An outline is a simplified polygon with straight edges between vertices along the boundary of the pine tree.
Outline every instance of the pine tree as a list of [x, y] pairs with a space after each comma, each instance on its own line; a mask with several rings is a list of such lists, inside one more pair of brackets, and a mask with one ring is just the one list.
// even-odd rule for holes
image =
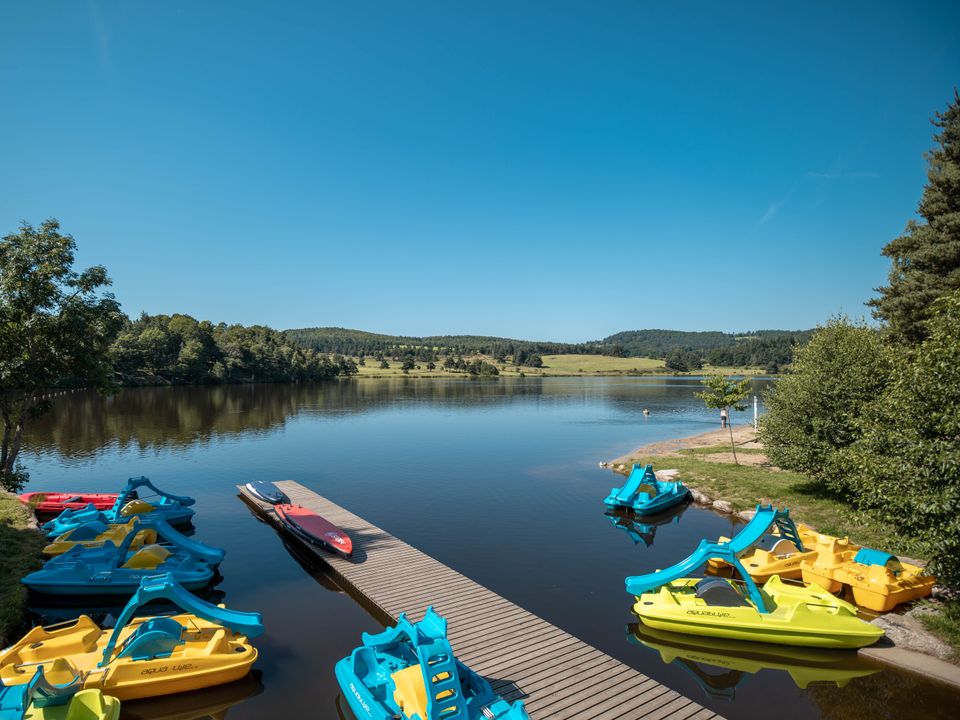
[[944, 113], [937, 112], [932, 122], [941, 131], [933, 136], [937, 145], [926, 155], [929, 164], [928, 179], [917, 211], [922, 220], [909, 222], [904, 233], [883, 247], [882, 253], [892, 260], [888, 286], [876, 289], [881, 295], [867, 303], [874, 308], [874, 317], [886, 322], [892, 335], [900, 341], [913, 345], [922, 341], [927, 333], [925, 322], [930, 315], [930, 308], [936, 299], [960, 287], [960, 95], [955, 88], [953, 99]]

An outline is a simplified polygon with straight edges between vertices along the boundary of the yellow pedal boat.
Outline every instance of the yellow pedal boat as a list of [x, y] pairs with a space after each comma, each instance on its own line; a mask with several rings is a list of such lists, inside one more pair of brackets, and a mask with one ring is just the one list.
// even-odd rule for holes
[[854, 606], [836, 597], [817, 585], [804, 587], [785, 584], [778, 576], [772, 576], [757, 593], [765, 608], [759, 612], [754, 601], [731, 580], [714, 577], [677, 579], [660, 586], [659, 590], [640, 595], [633, 609], [643, 623], [655, 629], [713, 637], [807, 647], [842, 648], [858, 648], [872, 644], [883, 635], [883, 630], [858, 618]]
[[[6, 686], [27, 683], [40, 666], [53, 683], [79, 677], [84, 689], [98, 689], [123, 701], [189, 691], [231, 682], [245, 676], [257, 657], [257, 652], [247, 639], [263, 632], [260, 614], [233, 611], [204, 602], [177, 585], [169, 575], [144, 578], [140, 587], [128, 603], [113, 629], [101, 629], [86, 614], [70, 624], [34, 628], [18, 642], [0, 653], [0, 678]], [[155, 599], [168, 600], [188, 612], [168, 617], [132, 617], [138, 608]]]
[[81, 690], [74, 695], [67, 704], [42, 707], [32, 707], [25, 712], [22, 720], [119, 720], [120, 714], [120, 703], [118, 699], [104, 694], [98, 690]]
[[805, 559], [801, 565], [803, 582], [815, 583], [836, 594], [850, 588], [855, 604], [875, 612], [888, 612], [899, 604], [929, 596], [937, 579], [928, 575], [918, 566], [903, 562], [892, 554], [851, 544], [846, 538], [841, 539], [820, 535], [815, 546], [815, 552]]
[[35, 667], [29, 680], [23, 683], [11, 685], [0, 682], [0, 719], [7, 720], [118, 720], [120, 713], [120, 702], [116, 698], [104, 695], [98, 690], [83, 690], [78, 676], [69, 677], [65, 683], [53, 683], [45, 675], [43, 666]]
[[141, 528], [141, 520], [135, 517], [125, 524], [110, 524], [94, 521], [87, 523], [65, 533], [44, 547], [42, 551], [45, 556], [52, 557], [63, 554], [75, 546], [79, 546], [91, 548], [103, 546], [106, 542], [110, 542], [119, 547], [127, 535], [131, 533], [137, 533], [129, 546], [129, 550], [137, 550], [143, 547], [157, 542], [157, 532], [151, 528]]
[[[795, 525], [804, 550], [799, 549], [795, 542], [781, 534], [777, 528], [770, 534], [765, 535], [752, 547], [739, 555], [740, 562], [755, 582], [763, 583], [774, 575], [778, 575], [783, 579], [802, 579], [801, 563], [816, 554], [815, 547], [818, 536], [816, 531], [800, 522]], [[733, 566], [720, 558], [711, 558], [708, 562], [708, 572], [712, 574], [730, 576], [734, 570]], [[727, 537], [721, 537], [720, 542], [730, 541]]]

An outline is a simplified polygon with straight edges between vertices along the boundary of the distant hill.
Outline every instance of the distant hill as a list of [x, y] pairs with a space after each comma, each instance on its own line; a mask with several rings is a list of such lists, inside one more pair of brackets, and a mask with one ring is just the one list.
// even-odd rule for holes
[[581, 343], [567, 343], [525, 340], [488, 336], [458, 335], [426, 336], [396, 336], [335, 327], [288, 329], [285, 334], [302, 346], [323, 353], [333, 353], [353, 356], [385, 354], [393, 355], [414, 354], [419, 356], [484, 354], [496, 357], [513, 356], [521, 351], [526, 355], [587, 354], [654, 358], [667, 360], [681, 358], [676, 364], [696, 367], [704, 362], [719, 366], [743, 366], [778, 367], [792, 362], [794, 348], [807, 342], [813, 330], [761, 330], [736, 334], [716, 331], [693, 332], [653, 329], [620, 332], [600, 340]]
[[545, 341], [535, 341], [487, 336], [459, 335], [425, 336], [395, 336], [335, 327], [321, 327], [286, 330], [287, 336], [303, 346], [322, 352], [356, 356], [361, 354], [372, 355], [378, 353], [395, 354], [399, 351], [428, 350], [440, 355], [461, 354], [513, 355], [520, 350], [537, 354], [603, 354], [608, 349], [600, 342], [578, 343], [574, 344]]
[[625, 355], [644, 357], [665, 357], [675, 350], [693, 350], [705, 353], [713, 349], [743, 347], [757, 344], [770, 345], [784, 342], [798, 344], [808, 342], [813, 330], [761, 330], [736, 334], [714, 331], [692, 332], [658, 329], [640, 330], [619, 332], [600, 341], [607, 345], [622, 347]]

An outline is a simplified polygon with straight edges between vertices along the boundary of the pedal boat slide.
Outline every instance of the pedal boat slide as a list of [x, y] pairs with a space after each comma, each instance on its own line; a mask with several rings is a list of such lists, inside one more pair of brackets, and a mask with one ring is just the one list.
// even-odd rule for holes
[[510, 704], [492, 691], [489, 682], [456, 659], [446, 636], [447, 621], [428, 607], [423, 620], [411, 624], [402, 612], [396, 625], [378, 634], [363, 633], [361, 646], [335, 664], [335, 673], [344, 696], [358, 720], [444, 720], [451, 717], [460, 720], [530, 720], [521, 700]]
[[[144, 518], [162, 517], [171, 525], [187, 524], [195, 514], [192, 505], [196, 502], [193, 498], [175, 495], [159, 490], [146, 477], [130, 478], [125, 488], [118, 496], [111, 508], [105, 511], [98, 510], [91, 503], [79, 510], [65, 510], [57, 517], [45, 523], [40, 527], [53, 539], [87, 522], [98, 521], [108, 524], [127, 522], [131, 516], [138, 515]], [[137, 492], [139, 488], [147, 488], [153, 492], [157, 499], [151, 502], [144, 498]]]
[[[672, 567], [642, 576], [628, 577], [625, 582], [627, 592], [638, 598], [633, 610], [645, 625], [657, 629], [695, 635], [807, 647], [842, 648], [860, 648], [876, 642], [883, 634], [882, 629], [858, 618], [855, 606], [837, 598], [816, 584], [805, 587], [786, 584], [775, 574], [760, 589], [743, 567], [737, 555], [756, 543], [777, 521], [789, 519], [788, 510], [778, 510], [770, 506], [758, 506], [755, 516], [734, 539], [728, 542], [710, 542], [704, 539], [692, 554]], [[687, 576], [712, 558], [724, 560], [735, 568], [742, 578], [742, 586], [728, 579], [715, 577], [693, 578]]]
[[[34, 628], [12, 646], [0, 652], [0, 680], [7, 685], [28, 683], [39, 666], [52, 682], [78, 677], [84, 689], [97, 689], [122, 701], [189, 691], [231, 682], [245, 676], [258, 656], [248, 639], [264, 632], [260, 613], [233, 611], [204, 602], [176, 584], [168, 574], [145, 578], [122, 612], [113, 629], [101, 629], [86, 614], [68, 624]], [[133, 618], [139, 608], [156, 599], [169, 601], [186, 612], [177, 615]]]
[[138, 533], [128, 532], [118, 545], [108, 541], [99, 547], [74, 546], [66, 552], [48, 561], [43, 568], [24, 577], [21, 582], [34, 592], [59, 595], [122, 595], [127, 598], [139, 589], [142, 578], [150, 575], [169, 574], [183, 588], [193, 591], [203, 589], [213, 580], [216, 570], [224, 556], [224, 551], [190, 540], [172, 528], [160, 517], [148, 523], [165, 545], [149, 544], [131, 552], [130, 546]]
[[622, 487], [613, 488], [604, 502], [608, 507], [629, 510], [641, 515], [652, 515], [661, 513], [687, 499], [689, 491], [680, 481], [672, 482], [658, 481], [651, 465], [642, 466], [635, 464], [630, 475]]

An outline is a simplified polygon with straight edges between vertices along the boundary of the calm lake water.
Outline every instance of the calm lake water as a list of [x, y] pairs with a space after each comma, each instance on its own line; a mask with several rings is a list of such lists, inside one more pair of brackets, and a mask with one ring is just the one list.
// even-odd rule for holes
[[[345, 717], [332, 665], [359, 643], [361, 631], [380, 629], [378, 624], [353, 598], [337, 590], [318, 567], [301, 564], [273, 530], [256, 520], [236, 495], [235, 484], [252, 480], [296, 479], [503, 596], [726, 717], [831, 718], [955, 717], [960, 695], [915, 677], [838, 654], [819, 659], [785, 651], [772, 658], [698, 646], [677, 650], [661, 644], [662, 653], [640, 643], [630, 630], [632, 598], [623, 591], [623, 577], [663, 568], [686, 556], [700, 540], [737, 531], [730, 519], [692, 506], [657, 527], [619, 528], [605, 515], [602, 500], [619, 478], [596, 464], [649, 442], [703, 432], [718, 427], [717, 417], [692, 396], [700, 384], [691, 378], [504, 378], [480, 381], [437, 379], [356, 379], [309, 386], [267, 386], [128, 390], [108, 399], [80, 392], [57, 400], [54, 412], [32, 427], [23, 459], [32, 476], [29, 490], [116, 491], [128, 476], [147, 475], [165, 490], [197, 497], [196, 538], [228, 550], [218, 590], [230, 608], [262, 611], [267, 633], [255, 641], [260, 653], [255, 676], [234, 686], [156, 701], [125, 704], [125, 718], [181, 718]], [[75, 615], [84, 609], [34, 606], [45, 620]]]

